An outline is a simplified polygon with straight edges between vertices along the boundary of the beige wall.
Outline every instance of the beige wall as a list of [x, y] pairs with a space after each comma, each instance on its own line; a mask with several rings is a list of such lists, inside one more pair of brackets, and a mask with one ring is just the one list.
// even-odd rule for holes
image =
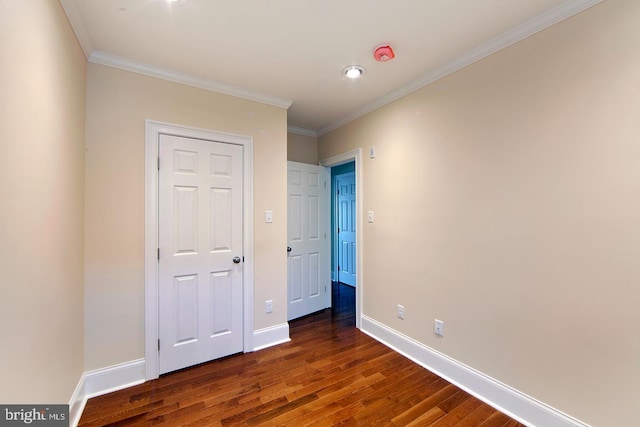
[[292, 161], [318, 165], [318, 138], [314, 137], [291, 133], [287, 133], [287, 160]]
[[[377, 157], [364, 160], [364, 210], [375, 210], [376, 223], [364, 225], [364, 314], [527, 394], [594, 426], [637, 425], [637, 408], [640, 403], [640, 309], [640, 50], [640, 1], [620, 0], [603, 3], [320, 138], [319, 159], [360, 147], [376, 146]], [[444, 319], [446, 336], [438, 340], [432, 331], [434, 318]], [[396, 303], [405, 305], [405, 321], [395, 317]]]
[[[86, 312], [85, 361], [87, 370], [100, 368], [144, 357], [144, 189], [145, 119], [149, 119], [249, 136], [254, 140], [254, 232], [255, 290], [254, 329], [286, 323], [286, 155], [286, 110], [103, 66], [90, 64], [88, 68], [87, 99], [86, 208], [86, 271], [85, 306]], [[264, 300], [274, 300], [274, 313], [264, 314]], [[273, 224], [264, 224], [264, 210], [273, 210]]]
[[83, 211], [84, 168], [85, 60], [58, 1], [5, 0], [0, 2], [0, 300], [0, 403], [68, 403], [83, 372]]

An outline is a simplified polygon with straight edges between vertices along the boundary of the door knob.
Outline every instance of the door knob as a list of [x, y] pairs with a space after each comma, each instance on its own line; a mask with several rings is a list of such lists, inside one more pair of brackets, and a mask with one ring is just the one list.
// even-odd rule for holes
[[236, 255], [233, 259], [233, 262], [237, 264], [241, 262], [241, 258], [237, 256]]
[[287, 247], [287, 252], [291, 252], [292, 250], [292, 248], [288, 246]]

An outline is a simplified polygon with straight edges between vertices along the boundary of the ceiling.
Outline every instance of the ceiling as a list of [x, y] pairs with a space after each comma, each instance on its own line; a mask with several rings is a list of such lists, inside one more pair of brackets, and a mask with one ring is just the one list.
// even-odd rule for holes
[[[289, 131], [314, 136], [321, 135], [341, 125], [585, 9], [602, 0], [256, 0], [60, 0], [88, 60], [287, 108]], [[375, 62], [373, 50], [381, 44], [391, 44], [397, 57], [389, 62]], [[366, 70], [362, 78], [353, 80], [343, 77], [342, 70], [350, 64], [363, 65]]]

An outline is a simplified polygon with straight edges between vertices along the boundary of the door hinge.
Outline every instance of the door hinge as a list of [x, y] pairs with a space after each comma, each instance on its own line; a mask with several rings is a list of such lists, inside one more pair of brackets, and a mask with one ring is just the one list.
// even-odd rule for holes
[[337, 271], [341, 271], [341, 267], [339, 265], [337, 269], [339, 270]]
[[338, 226], [337, 233], [340, 233], [340, 229]]
[[160, 159], [158, 156], [157, 161], [157, 169], [160, 170]]
[[158, 351], [160, 351], [160, 339], [158, 339], [157, 343], [158, 347]]
[[157, 259], [159, 262], [160, 258], [160, 250], [161, 249], [157, 248]]

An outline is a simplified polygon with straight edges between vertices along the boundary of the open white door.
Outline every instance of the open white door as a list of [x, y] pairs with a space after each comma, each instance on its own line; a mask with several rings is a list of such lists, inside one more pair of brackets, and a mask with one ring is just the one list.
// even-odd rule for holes
[[336, 211], [337, 215], [337, 230], [338, 243], [337, 248], [338, 252], [337, 257], [337, 278], [339, 282], [353, 286], [356, 286], [356, 190], [355, 173], [349, 173], [336, 176], [337, 202]]
[[330, 243], [328, 239], [329, 222], [329, 191], [327, 187], [328, 173], [324, 167], [288, 161], [288, 301], [288, 321], [321, 310], [330, 306]]
[[159, 337], [159, 373], [164, 373], [243, 351], [243, 147], [239, 145], [162, 134], [159, 140], [159, 186], [158, 197], [159, 219], [159, 290], [158, 313]]

